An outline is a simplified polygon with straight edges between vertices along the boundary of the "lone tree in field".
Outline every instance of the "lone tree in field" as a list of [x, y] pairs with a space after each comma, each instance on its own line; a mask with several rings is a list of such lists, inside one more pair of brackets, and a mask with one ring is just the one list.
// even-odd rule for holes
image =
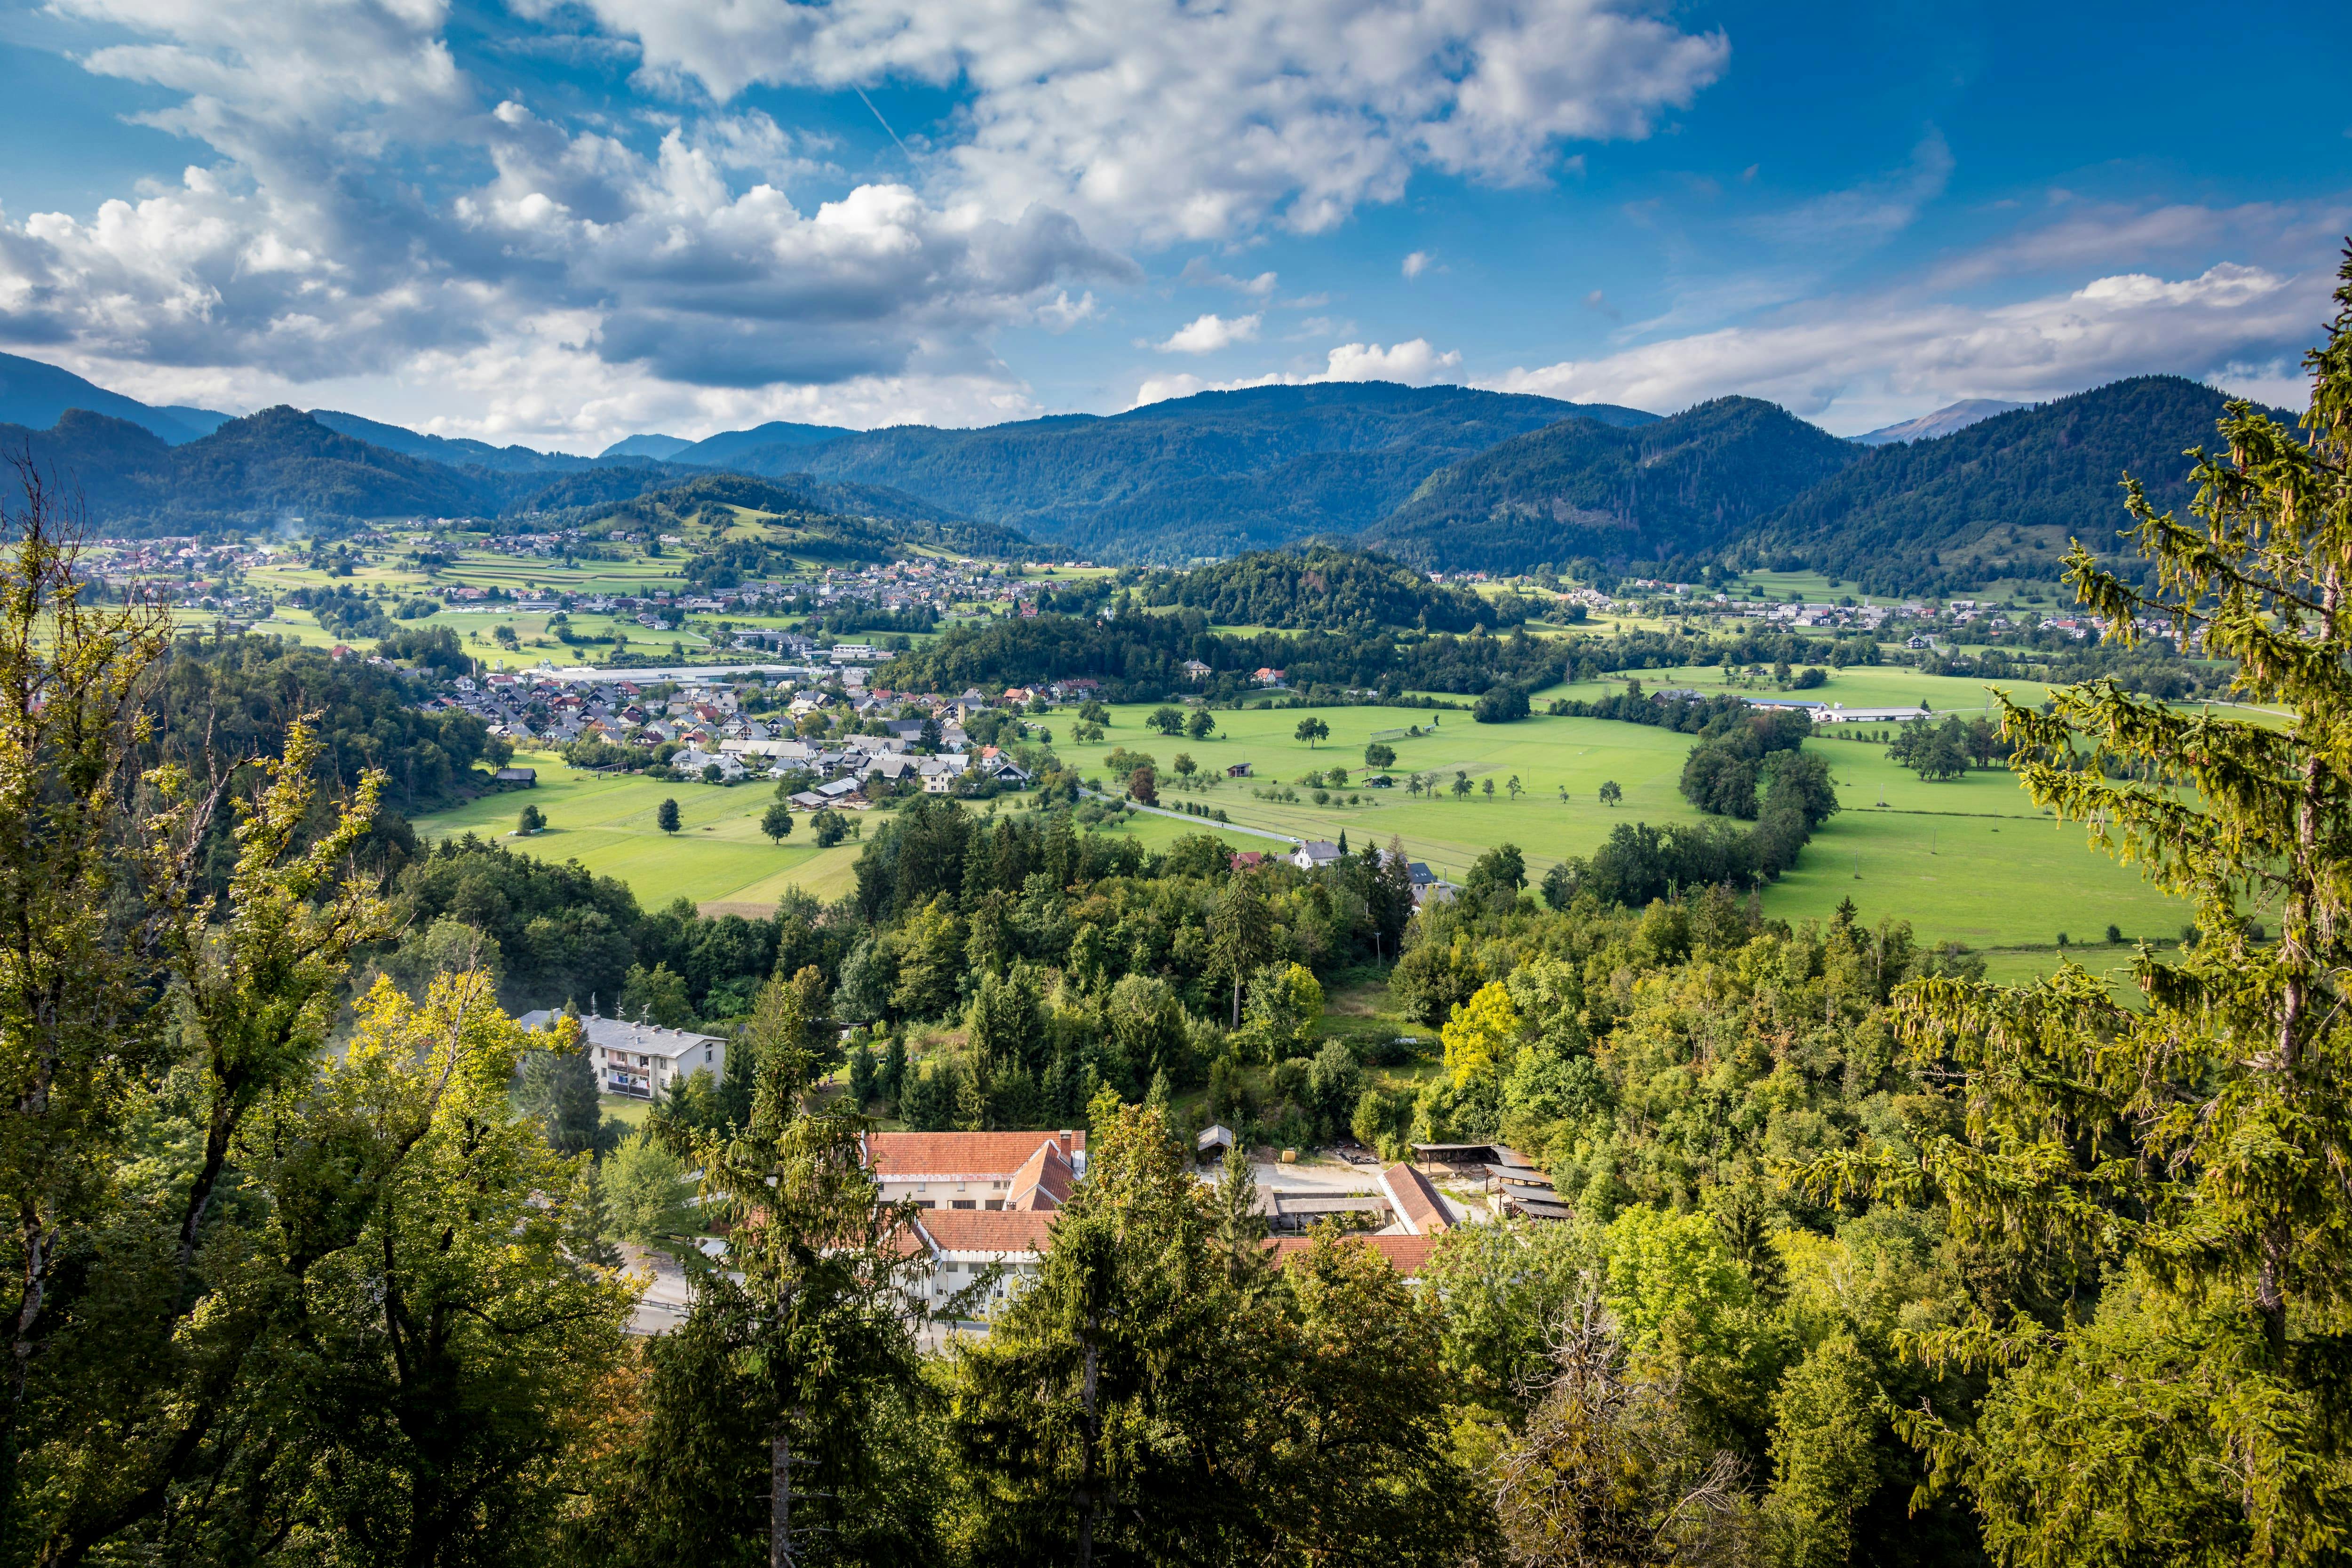
[[1295, 739], [1307, 742], [1312, 751], [1317, 742], [1328, 736], [1329, 732], [1328, 724], [1318, 717], [1309, 716], [1299, 721], [1294, 731]]
[[781, 801], [769, 806], [763, 815], [761, 825], [762, 833], [778, 845], [793, 831], [794, 819], [788, 806]]
[[536, 805], [525, 804], [520, 814], [518, 830], [520, 836], [528, 837], [537, 834], [546, 826], [546, 819], [542, 811]]
[[2106, 570], [2078, 542], [2067, 556], [2066, 582], [2128, 644], [2144, 618], [2201, 633], [2210, 656], [2237, 663], [2231, 696], [2291, 714], [2284, 727], [2172, 708], [2103, 679], [2054, 692], [2050, 713], [2002, 700], [2002, 735], [2029, 795], [2198, 910], [2195, 944], [2167, 956], [2138, 947], [2134, 1003], [2070, 960], [2045, 980], [2015, 989], [1944, 976], [1921, 982], [1901, 997], [1905, 1048], [1951, 1103], [1920, 1121], [1910, 1150], [1867, 1144], [1803, 1172], [1812, 1191], [1942, 1197], [1956, 1243], [2046, 1290], [2047, 1311], [1996, 1321], [1983, 1313], [1917, 1340], [1923, 1360], [1990, 1379], [1974, 1422], [1956, 1425], [1929, 1406], [1903, 1415], [1900, 1429], [1928, 1451], [1934, 1484], [1968, 1492], [1996, 1562], [2125, 1562], [2161, 1540], [2167, 1561], [2301, 1563], [2339, 1560], [2352, 1531], [2352, 1458], [2344, 1370], [2352, 1359], [2352, 258], [2347, 258], [2300, 437], [2242, 401], [2229, 404], [2219, 454], [2195, 450], [2193, 520], [2154, 511], [2137, 479], [2124, 487], [2137, 545], [2156, 568], [2146, 590]]
[[1622, 789], [1615, 780], [1602, 782], [1599, 789], [1597, 797], [1602, 805], [1613, 807], [1622, 800]]
[[1375, 742], [1366, 745], [1364, 755], [1365, 766], [1374, 769], [1385, 769], [1395, 765], [1396, 753], [1393, 748], [1386, 743]]
[[666, 798], [659, 804], [656, 813], [656, 825], [658, 829], [667, 834], [676, 834], [680, 829], [680, 814], [675, 799]]

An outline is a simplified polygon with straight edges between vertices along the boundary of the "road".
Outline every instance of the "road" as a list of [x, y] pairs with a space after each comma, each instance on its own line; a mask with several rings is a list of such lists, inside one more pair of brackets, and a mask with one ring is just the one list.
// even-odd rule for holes
[[1096, 791], [1081, 791], [1092, 798], [1123, 805], [1129, 811], [1155, 815], [1222, 831], [1229, 831], [1266, 837], [1295, 846], [1305, 842], [1296, 837], [1227, 822], [1219, 822], [1159, 807], [1143, 805]]

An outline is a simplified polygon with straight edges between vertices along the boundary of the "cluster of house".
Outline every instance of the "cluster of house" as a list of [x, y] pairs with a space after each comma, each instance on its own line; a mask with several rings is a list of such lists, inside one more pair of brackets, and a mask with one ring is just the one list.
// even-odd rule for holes
[[270, 613], [269, 600], [226, 580], [234, 573], [270, 565], [276, 552], [269, 547], [226, 543], [208, 544], [191, 535], [143, 540], [98, 539], [90, 546], [94, 567], [109, 586], [120, 591], [136, 588], [156, 602], [240, 618], [259, 618]]
[[[1054, 1224], [1086, 1173], [1086, 1133], [1068, 1130], [1047, 1132], [873, 1132], [866, 1137], [866, 1157], [887, 1199], [915, 1204], [914, 1233], [908, 1244], [924, 1254], [928, 1266], [918, 1289], [932, 1311], [941, 1310], [975, 1285], [987, 1283], [986, 1301], [1011, 1296], [1034, 1277], [1050, 1248]], [[1343, 1218], [1371, 1226], [1360, 1238], [1408, 1279], [1418, 1276], [1443, 1234], [1470, 1216], [1459, 1200], [1449, 1200], [1416, 1165], [1399, 1162], [1386, 1166], [1366, 1192], [1321, 1195], [1261, 1190], [1257, 1207], [1274, 1233], [1267, 1243], [1278, 1265], [1312, 1244], [1300, 1231], [1317, 1220]], [[1213, 1126], [1197, 1142], [1204, 1175], [1234, 1135]], [[986, 1300], [966, 1303], [959, 1316], [982, 1309]]]
[[[1425, 862], [1407, 858], [1403, 861], [1411, 885], [1413, 902], [1417, 908], [1433, 900], [1448, 901], [1459, 891], [1457, 886], [1438, 877]], [[1332, 841], [1304, 840], [1286, 858], [1302, 870], [1316, 871], [1332, 867], [1347, 853]], [[1235, 867], [1245, 869], [1269, 858], [1257, 852], [1245, 850], [1235, 855]], [[1400, 858], [1397, 851], [1382, 847], [1377, 851], [1383, 867], [1395, 863]]]
[[[926, 1259], [918, 1289], [928, 1309], [942, 1309], [976, 1284], [988, 1283], [987, 1298], [1003, 1299], [1034, 1277], [1051, 1245], [1054, 1223], [1087, 1174], [1087, 1133], [1060, 1131], [942, 1132], [875, 1131], [864, 1135], [865, 1156], [885, 1201], [909, 1203], [915, 1213], [908, 1244]], [[1474, 1201], [1443, 1193], [1428, 1173], [1436, 1167], [1479, 1189], [1488, 1217], [1566, 1218], [1549, 1177], [1504, 1145], [1416, 1145], [1412, 1161], [1389, 1163], [1358, 1190], [1263, 1188], [1257, 1199], [1278, 1261], [1311, 1245], [1303, 1231], [1320, 1221], [1336, 1220], [1361, 1227], [1364, 1240], [1408, 1279], [1418, 1274], [1443, 1233], [1481, 1216]], [[720, 1037], [601, 1016], [593, 1009], [579, 1020], [599, 1087], [604, 1093], [656, 1100], [698, 1071], [723, 1077], [729, 1043]], [[1204, 1179], [1235, 1140], [1229, 1129], [1212, 1125], [1194, 1145]], [[517, 1020], [533, 1031], [554, 1026], [560, 1015], [541, 1009]]]
[[[808, 773], [819, 782], [792, 798], [805, 809], [857, 805], [912, 780], [928, 793], [946, 794], [965, 778], [1024, 785], [1031, 776], [999, 746], [974, 746], [962, 723], [972, 713], [999, 704], [974, 689], [954, 700], [917, 699], [884, 690], [853, 693], [831, 683], [829, 671], [804, 668], [768, 687], [764, 679], [738, 685], [705, 681], [659, 697], [653, 683], [610, 678], [581, 681], [546, 671], [457, 678], [448, 693], [429, 698], [423, 705], [470, 712], [487, 721], [493, 734], [519, 744], [556, 747], [587, 740], [648, 750], [670, 743], [672, 767], [699, 776], [715, 767], [722, 780]], [[881, 733], [828, 733], [818, 739], [802, 738], [799, 723], [805, 716], [842, 706], [858, 724]], [[786, 700], [772, 712], [747, 711], [745, 695], [772, 690]]]

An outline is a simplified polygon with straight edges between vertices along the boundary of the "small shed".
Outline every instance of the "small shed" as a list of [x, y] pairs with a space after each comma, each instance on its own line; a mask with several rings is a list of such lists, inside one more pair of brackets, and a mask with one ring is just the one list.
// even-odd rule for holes
[[509, 767], [499, 768], [494, 775], [495, 782], [502, 785], [528, 787], [536, 787], [536, 769], [530, 767]]
[[1439, 1144], [1412, 1144], [1411, 1150], [1415, 1164], [1423, 1166], [1482, 1167], [1499, 1163], [1496, 1145], [1490, 1143]]
[[1220, 1160], [1237, 1144], [1236, 1136], [1233, 1131], [1220, 1124], [1213, 1123], [1198, 1135], [1195, 1142], [1196, 1159], [1201, 1161]]
[[1244, 762], [1229, 764], [1225, 770], [1226, 776], [1230, 778], [1241, 778], [1252, 776], [1252, 763]]

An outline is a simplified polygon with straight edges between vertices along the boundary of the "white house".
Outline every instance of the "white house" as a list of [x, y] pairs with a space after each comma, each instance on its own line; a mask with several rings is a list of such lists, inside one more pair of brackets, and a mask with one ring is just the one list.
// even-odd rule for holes
[[993, 1269], [999, 1271], [989, 1289], [966, 1309], [975, 1313], [1024, 1288], [1038, 1272], [1057, 1213], [1047, 1209], [995, 1213], [934, 1210], [918, 1215], [913, 1241], [928, 1258], [929, 1268], [914, 1287], [917, 1300], [936, 1312]]
[[1328, 841], [1309, 840], [1300, 844], [1290, 858], [1300, 869], [1312, 870], [1333, 865], [1342, 858], [1336, 844]]
[[[607, 1092], [650, 1100], [668, 1091], [695, 1072], [707, 1069], [715, 1079], [724, 1076], [727, 1043], [722, 1037], [592, 1016], [580, 1018], [600, 1089]], [[562, 1015], [544, 1009], [524, 1014], [516, 1021], [535, 1031], [551, 1026]]]

